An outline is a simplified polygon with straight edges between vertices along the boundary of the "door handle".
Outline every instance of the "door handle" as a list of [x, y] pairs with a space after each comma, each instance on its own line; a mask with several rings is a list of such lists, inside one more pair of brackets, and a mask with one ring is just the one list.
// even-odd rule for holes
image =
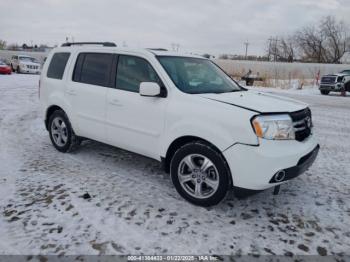
[[109, 104], [116, 106], [122, 106], [122, 105], [118, 99], [111, 99], [109, 102]]
[[73, 90], [68, 89], [66, 92], [68, 95], [73, 95], [74, 97], [77, 93]]

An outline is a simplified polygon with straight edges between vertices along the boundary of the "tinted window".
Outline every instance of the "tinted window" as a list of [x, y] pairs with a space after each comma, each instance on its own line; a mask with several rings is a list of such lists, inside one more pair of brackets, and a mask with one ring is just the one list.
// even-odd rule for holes
[[119, 89], [134, 92], [139, 92], [139, 86], [141, 82], [157, 82], [161, 86], [162, 86], [161, 82], [157, 74], [151, 65], [144, 59], [138, 57], [121, 55], [118, 60], [118, 64], [116, 80], [116, 87]]
[[73, 76], [73, 81], [95, 85], [106, 86], [110, 86], [110, 78], [111, 70], [113, 59], [113, 54], [101, 53], [81, 53], [78, 57]]
[[47, 72], [47, 77], [50, 78], [58, 79], [62, 79], [65, 68], [70, 55], [70, 53], [55, 53], [52, 58]]

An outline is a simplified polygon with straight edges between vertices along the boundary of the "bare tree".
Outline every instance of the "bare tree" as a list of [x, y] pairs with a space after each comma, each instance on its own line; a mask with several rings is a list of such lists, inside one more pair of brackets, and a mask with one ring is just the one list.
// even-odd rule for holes
[[219, 54], [219, 59], [227, 60], [228, 59], [228, 55], [226, 54], [221, 54], [220, 56]]
[[335, 18], [330, 16], [326, 16], [321, 22], [320, 27], [323, 34], [325, 35], [326, 39], [324, 46], [325, 55], [327, 62], [338, 63], [343, 56], [346, 52], [349, 44], [349, 39], [347, 35], [347, 28], [343, 21], [337, 22]]
[[307, 61], [312, 62], [325, 63], [324, 50], [324, 43], [326, 39], [325, 35], [317, 27], [312, 25], [313, 26], [307, 26], [303, 28], [295, 34], [295, 39], [297, 43], [299, 49], [301, 53], [301, 59]]
[[14, 44], [9, 44], [7, 47], [8, 50], [19, 50], [20, 47], [19, 46], [17, 43], [12, 43]]
[[349, 45], [349, 38], [347, 32], [347, 28], [342, 21], [338, 22], [334, 17], [329, 16], [322, 18], [318, 25], [307, 26], [303, 28], [295, 34], [295, 38], [301, 53], [302, 59], [306, 61], [322, 63], [339, 63], [342, 57], [348, 49]]
[[313, 25], [309, 25], [302, 28], [289, 37], [277, 37], [269, 39], [267, 47], [267, 53], [270, 61], [281, 61], [292, 62], [298, 58], [306, 62], [329, 63], [339, 63], [344, 54], [348, 51], [350, 51], [350, 35], [347, 26], [341, 21], [337, 21], [333, 16], [328, 16], [321, 19], [319, 23]]
[[0, 50], [7, 48], [6, 47], [6, 41], [0, 39]]
[[273, 60], [273, 61], [292, 62], [295, 60], [296, 53], [296, 49], [295, 42], [292, 36], [288, 36], [288, 37], [275, 38], [271, 38], [268, 40], [267, 51], [267, 55], [270, 61]]

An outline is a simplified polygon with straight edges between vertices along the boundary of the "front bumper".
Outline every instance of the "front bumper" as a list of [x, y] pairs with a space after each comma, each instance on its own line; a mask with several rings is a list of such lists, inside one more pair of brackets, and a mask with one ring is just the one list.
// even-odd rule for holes
[[[299, 175], [312, 165], [317, 155], [319, 146], [312, 135], [304, 141], [300, 142], [293, 140], [277, 141], [261, 139], [259, 146], [255, 146], [240, 144], [235, 145], [223, 152], [230, 168], [234, 187], [244, 189], [258, 191], [281, 184]], [[285, 178], [277, 183], [273, 178], [282, 169], [285, 173]]]
[[34, 69], [26, 67], [20, 67], [20, 71], [21, 73], [36, 74], [40, 74], [40, 68], [38, 69]]
[[330, 84], [322, 84], [321, 82], [319, 89], [319, 90], [324, 91], [322, 90], [327, 91], [333, 91], [337, 92], [338, 91], [342, 91], [343, 87], [343, 84], [342, 83]]
[[11, 74], [12, 72], [12, 70], [10, 69], [6, 69], [0, 68], [0, 74]]

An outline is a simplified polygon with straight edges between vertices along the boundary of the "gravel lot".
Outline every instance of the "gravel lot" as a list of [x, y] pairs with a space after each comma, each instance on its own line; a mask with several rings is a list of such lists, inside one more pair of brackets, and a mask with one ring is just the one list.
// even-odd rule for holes
[[[316, 89], [281, 91], [270, 89], [266, 90], [301, 100], [310, 104], [314, 117], [315, 131], [321, 146], [319, 157], [311, 168], [303, 175], [283, 186], [279, 195], [273, 197], [271, 189], [244, 200], [237, 200], [231, 193], [226, 200], [216, 207], [206, 209], [194, 206], [184, 201], [175, 191], [167, 174], [163, 172], [159, 163], [138, 155], [92, 141], [87, 141], [73, 154], [63, 154], [53, 149], [39, 112], [37, 89], [39, 77], [31, 75], [15, 75], [0, 77], [0, 254], [261, 254], [301, 254], [350, 254], [350, 98], [337, 95], [321, 96]], [[91, 199], [84, 199], [84, 193], [89, 193]]]

